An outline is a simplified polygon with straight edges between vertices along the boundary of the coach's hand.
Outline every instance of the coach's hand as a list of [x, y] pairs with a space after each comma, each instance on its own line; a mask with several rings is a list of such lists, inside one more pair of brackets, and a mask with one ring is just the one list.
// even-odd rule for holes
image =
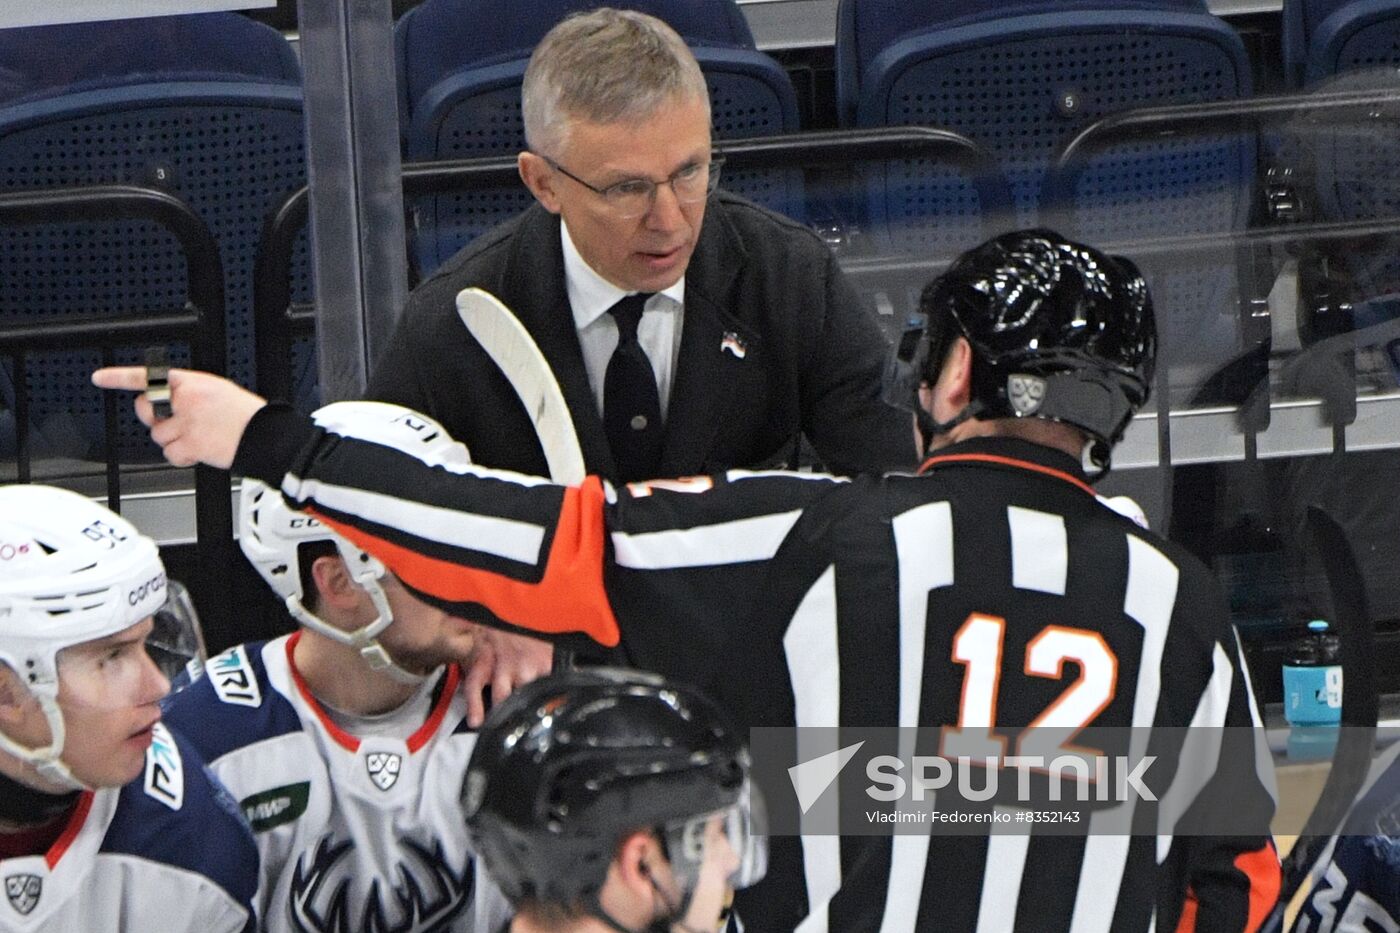
[[[200, 463], [223, 469], [230, 469], [243, 433], [255, 413], [266, 405], [266, 400], [226, 379], [202, 371], [171, 369], [168, 374], [171, 416], [157, 421], [152, 404], [143, 394], [135, 398], [135, 411], [141, 422], [151, 428], [151, 437], [162, 449], [167, 460], [177, 466], [189, 466]], [[143, 367], [109, 367], [94, 371], [91, 381], [100, 388], [144, 392], [147, 388], [147, 370]]]

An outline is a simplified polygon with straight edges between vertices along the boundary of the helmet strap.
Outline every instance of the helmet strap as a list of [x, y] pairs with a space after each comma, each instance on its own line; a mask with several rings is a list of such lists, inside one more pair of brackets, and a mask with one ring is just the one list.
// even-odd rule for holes
[[356, 649], [365, 663], [373, 670], [383, 673], [397, 682], [409, 685], [422, 683], [428, 675], [415, 673], [398, 665], [376, 637], [393, 622], [393, 616], [382, 588], [374, 578], [355, 581], [368, 592], [376, 611], [376, 620], [352, 632], [347, 632], [332, 625], [307, 609], [296, 594], [287, 597], [286, 606], [289, 613], [298, 623], [333, 641]]
[[617, 933], [640, 933], [640, 931], [631, 930], [621, 924], [610, 915], [603, 907], [596, 891], [591, 893], [585, 903], [586, 910], [592, 916]]
[[585, 903], [587, 911], [594, 917], [617, 933], [672, 933], [676, 927], [685, 933], [702, 933], [685, 924], [682, 919], [689, 908], [694, 892], [690, 891], [684, 894], [679, 904], [673, 904], [648, 870], [646, 875], [656, 897], [664, 907], [664, 911], [653, 917], [642, 930], [632, 930], [622, 925], [604, 909], [596, 891], [592, 893]]
[[945, 434], [964, 422], [981, 415], [985, 407], [979, 400], [972, 400], [955, 417], [939, 423], [922, 405], [917, 406], [916, 413], [917, 424], [924, 443], [923, 456], [928, 456], [935, 440], [940, 435]]
[[688, 911], [695, 892], [693, 889], [683, 893], [680, 904], [673, 904], [648, 871], [647, 878], [656, 896], [666, 908], [665, 912], [653, 918], [645, 933], [670, 933], [675, 927], [686, 933], [701, 933], [683, 922], [683, 918]]
[[50, 744], [41, 748], [33, 748], [22, 745], [0, 731], [0, 750], [5, 752], [26, 763], [32, 765], [41, 776], [66, 790], [77, 791], [88, 789], [72, 775], [70, 768], [61, 759], [65, 738], [65, 729], [62, 714], [55, 698], [40, 692], [37, 696], [49, 727], [51, 736]]

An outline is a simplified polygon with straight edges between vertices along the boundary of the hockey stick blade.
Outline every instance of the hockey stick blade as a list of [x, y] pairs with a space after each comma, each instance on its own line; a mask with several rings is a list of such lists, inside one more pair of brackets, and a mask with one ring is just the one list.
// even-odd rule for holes
[[1280, 930], [1286, 908], [1307, 877], [1329, 840], [1337, 833], [1363, 785], [1371, 766], [1378, 715], [1378, 697], [1374, 663], [1374, 634], [1356, 558], [1340, 524], [1318, 506], [1308, 506], [1306, 525], [1322, 564], [1331, 598], [1344, 678], [1341, 717], [1342, 728], [1327, 779], [1301, 834], [1284, 860], [1279, 901], [1260, 931]]
[[528, 332], [506, 305], [483, 289], [469, 288], [457, 294], [456, 303], [459, 316], [468, 330], [507, 378], [529, 415], [543, 450], [552, 481], [566, 485], [578, 485], [586, 477], [586, 468], [570, 412], [548, 362]]
[[[577, 485], [585, 479], [587, 473], [575, 426], [561, 390], [548, 362], [529, 333], [510, 309], [490, 293], [478, 288], [467, 288], [457, 294], [456, 302], [459, 318], [505, 376], [526, 409], [541, 445], [552, 481], [566, 485]], [[554, 652], [554, 669], [558, 671], [573, 668], [573, 652], [557, 645]]]

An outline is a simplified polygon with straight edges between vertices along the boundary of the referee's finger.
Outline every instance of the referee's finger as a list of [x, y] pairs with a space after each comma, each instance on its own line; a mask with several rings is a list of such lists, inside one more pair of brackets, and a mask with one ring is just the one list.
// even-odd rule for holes
[[116, 389], [132, 391], [144, 391], [147, 387], [147, 371], [145, 367], [133, 366], [103, 367], [94, 371], [91, 378], [94, 385], [106, 389]]

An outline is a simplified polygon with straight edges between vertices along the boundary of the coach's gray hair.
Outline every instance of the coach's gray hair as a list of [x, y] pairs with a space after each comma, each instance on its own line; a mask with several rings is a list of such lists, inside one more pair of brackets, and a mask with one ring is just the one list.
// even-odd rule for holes
[[702, 99], [708, 111], [709, 101], [705, 79], [693, 55], [679, 35], [661, 20], [643, 13], [606, 7], [568, 17], [548, 32], [531, 55], [522, 84], [522, 110], [527, 145], [536, 152], [555, 156], [567, 137], [570, 119], [580, 119], [598, 123], [627, 122], [645, 119], [676, 98]]

